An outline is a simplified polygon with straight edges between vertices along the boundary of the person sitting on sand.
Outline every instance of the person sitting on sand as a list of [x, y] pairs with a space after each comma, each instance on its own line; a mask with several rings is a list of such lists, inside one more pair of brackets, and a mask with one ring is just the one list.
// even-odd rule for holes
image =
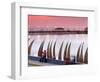
[[42, 53], [42, 57], [40, 58], [40, 62], [47, 62], [46, 55], [46, 51], [45, 49]]
[[64, 63], [65, 65], [70, 64], [70, 59], [68, 58], [64, 58]]

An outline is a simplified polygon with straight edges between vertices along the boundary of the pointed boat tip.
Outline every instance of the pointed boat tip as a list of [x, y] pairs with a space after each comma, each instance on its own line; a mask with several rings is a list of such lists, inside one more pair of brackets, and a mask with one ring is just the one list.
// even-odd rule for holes
[[68, 44], [71, 45], [71, 42]]
[[84, 42], [81, 44], [84, 45]]
[[64, 43], [64, 40], [61, 42]]

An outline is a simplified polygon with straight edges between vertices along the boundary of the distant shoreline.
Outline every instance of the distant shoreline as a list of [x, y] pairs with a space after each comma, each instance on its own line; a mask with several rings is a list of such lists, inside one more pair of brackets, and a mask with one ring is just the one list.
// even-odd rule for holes
[[88, 34], [88, 31], [28, 31], [29, 36], [30, 35], [43, 34], [41, 35], [50, 34], [52, 35], [55, 34], [59, 35], [64, 34]]

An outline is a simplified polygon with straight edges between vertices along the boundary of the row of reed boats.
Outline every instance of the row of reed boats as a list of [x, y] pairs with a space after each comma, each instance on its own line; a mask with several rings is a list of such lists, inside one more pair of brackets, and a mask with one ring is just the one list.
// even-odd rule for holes
[[[71, 52], [70, 54], [71, 50], [71, 45], [72, 43], [71, 42], [67, 42], [65, 46], [64, 51], [63, 58], [62, 57], [62, 53], [61, 55], [62, 51], [62, 50], [64, 43], [64, 41], [62, 41], [59, 51], [58, 56], [58, 58], [56, 58], [56, 52], [55, 54], [56, 49], [56, 45], [57, 41], [55, 41], [54, 46], [50, 41], [47, 46], [47, 50], [45, 51], [47, 51], [46, 56], [46, 58], [50, 59], [57, 60], [57, 59], [62, 61], [62, 58], [63, 60], [66, 64], [71, 64], [72, 63], [71, 56]], [[86, 48], [84, 55], [83, 52], [83, 47], [84, 43], [81, 43], [78, 48], [77, 53], [76, 57], [75, 55], [75, 59], [74, 63], [77, 64], [88, 64], [88, 48]], [[42, 57], [43, 48], [45, 41], [42, 41], [42, 42], [39, 47], [38, 53], [38, 57]], [[28, 47], [28, 54], [30, 57], [31, 52], [31, 48], [35, 40], [33, 40]]]

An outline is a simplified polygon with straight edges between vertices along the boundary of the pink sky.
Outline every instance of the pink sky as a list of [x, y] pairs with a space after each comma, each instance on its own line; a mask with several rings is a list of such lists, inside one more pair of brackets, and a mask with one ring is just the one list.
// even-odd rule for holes
[[72, 29], [76, 28], [74, 29], [83, 29], [87, 27], [88, 27], [88, 18], [86, 17], [78, 17], [64, 16], [43, 16], [39, 15], [41, 16], [37, 15], [36, 16], [34, 15], [29, 15], [28, 18], [28, 27], [33, 29], [38, 28], [42, 29], [40, 28], [44, 29], [45, 27], [45, 29], [51, 27], [49, 28], [53, 28], [52, 29], [56, 27], [54, 26], [58, 27], [62, 27], [66, 29], [68, 28], [68, 29], [72, 28]]

